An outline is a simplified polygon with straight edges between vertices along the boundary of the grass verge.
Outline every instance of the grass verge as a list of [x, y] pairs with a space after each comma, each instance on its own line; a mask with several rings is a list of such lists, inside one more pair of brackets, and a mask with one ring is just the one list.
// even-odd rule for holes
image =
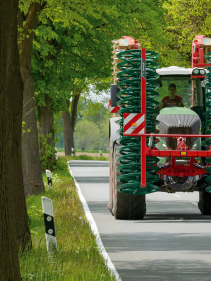
[[[46, 177], [43, 173], [43, 177], [46, 188], [45, 193], [35, 196], [31, 196], [27, 198], [27, 207], [30, 220], [30, 229], [32, 236], [32, 241], [33, 245], [32, 250], [22, 253], [19, 257], [21, 270], [22, 280], [29, 280], [50, 281], [55, 280], [59, 281], [63, 280], [67, 281], [78, 280], [90, 281], [109, 280], [113, 281], [115, 280], [106, 266], [97, 246], [94, 236], [87, 221], [72, 178], [68, 171], [66, 161], [68, 157], [59, 157], [57, 164], [57, 168], [52, 172], [53, 190], [48, 190]], [[41, 201], [41, 196], [45, 196], [53, 200], [55, 227], [58, 249], [56, 254], [49, 256], [46, 249], [45, 232]]]
[[108, 161], [109, 159], [109, 158], [102, 156], [97, 157], [99, 156], [92, 157], [94, 156], [84, 155], [80, 155], [78, 156], [68, 156], [64, 157], [68, 160], [66, 161], [75, 160], [93, 160], [104, 161]]
[[[84, 151], [81, 149], [77, 149], [79, 148], [75, 149], [76, 154], [77, 152], [92, 153], [98, 153], [99, 155], [99, 150], [84, 150]], [[64, 148], [58, 148], [57, 146], [57, 151], [60, 152], [64, 152], [65, 151]], [[109, 155], [109, 150], [102, 150], [102, 153], [108, 153]]]

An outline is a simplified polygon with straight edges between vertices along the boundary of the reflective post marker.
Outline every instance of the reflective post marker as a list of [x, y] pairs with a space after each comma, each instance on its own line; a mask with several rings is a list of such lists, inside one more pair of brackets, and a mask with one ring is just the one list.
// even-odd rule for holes
[[[144, 134], [146, 134], [146, 50], [147, 49], [143, 48], [141, 50], [141, 113], [144, 114], [145, 118]], [[145, 153], [146, 147], [146, 138], [145, 136], [141, 136], [141, 186], [142, 188], [146, 187], [146, 151]]]
[[52, 200], [46, 197], [42, 196], [41, 198], [42, 202], [42, 206], [44, 218], [45, 230], [45, 234], [47, 247], [47, 251], [50, 253], [56, 251], [57, 251], [57, 243], [56, 238], [54, 221], [53, 210]]
[[50, 170], [46, 170], [46, 174], [48, 182], [48, 187], [51, 187], [52, 189], [52, 175]]

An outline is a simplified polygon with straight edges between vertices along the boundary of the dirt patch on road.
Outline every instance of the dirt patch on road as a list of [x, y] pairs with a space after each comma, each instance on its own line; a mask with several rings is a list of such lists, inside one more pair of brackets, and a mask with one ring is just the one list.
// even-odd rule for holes
[[[90, 153], [82, 152], [78, 152], [75, 154], [76, 156], [85, 155], [95, 157], [100, 157], [100, 153]], [[102, 153], [102, 157], [103, 156], [107, 158], [109, 158], [109, 153]], [[65, 153], [63, 152], [57, 152], [58, 156], [65, 156]]]

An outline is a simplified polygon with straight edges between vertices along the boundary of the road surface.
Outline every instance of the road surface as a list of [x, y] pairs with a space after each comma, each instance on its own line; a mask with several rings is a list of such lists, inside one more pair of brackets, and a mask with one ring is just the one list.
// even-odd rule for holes
[[159, 192], [147, 195], [147, 213], [144, 220], [115, 220], [107, 208], [109, 192], [109, 162], [105, 161], [72, 161], [70, 166], [85, 198], [88, 204], [98, 228], [103, 243], [111, 259], [123, 281], [134, 281], [138, 280], [151, 281], [211, 281], [211, 216], [202, 216], [197, 206], [198, 198], [198, 192], [169, 194]]

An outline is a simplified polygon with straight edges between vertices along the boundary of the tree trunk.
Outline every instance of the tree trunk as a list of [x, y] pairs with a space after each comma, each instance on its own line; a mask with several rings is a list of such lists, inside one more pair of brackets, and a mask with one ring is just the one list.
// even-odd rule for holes
[[20, 65], [21, 75], [24, 83], [23, 102], [23, 120], [25, 123], [24, 127], [25, 133], [22, 134], [22, 159], [23, 173], [24, 187], [25, 195], [28, 196], [34, 194], [38, 194], [44, 191], [44, 186], [42, 178], [40, 161], [39, 154], [38, 139], [37, 122], [36, 124], [35, 105], [32, 74], [31, 61], [31, 55], [32, 43], [34, 36], [34, 32], [29, 32], [30, 29], [36, 29], [38, 22], [38, 14], [40, 10], [40, 5], [38, 2], [34, 2], [30, 5], [28, 13], [25, 18], [25, 15], [19, 11], [18, 19], [18, 23], [22, 28], [24, 20], [26, 23], [23, 28], [24, 29], [23, 33], [19, 34], [19, 41], [23, 35], [28, 36], [28, 37], [21, 41], [19, 45], [20, 55]]
[[[0, 66], [0, 87], [1, 91], [0, 98], [0, 171], [0, 280], [4, 281], [8, 280], [15, 281], [21, 280], [18, 256], [19, 247], [18, 246], [16, 222], [17, 217], [17, 204], [23, 204], [22, 208], [25, 210], [21, 160], [21, 143], [22, 121], [22, 107], [23, 83], [21, 79], [17, 41], [17, 24], [18, 0], [2, 0], [0, 7]], [[17, 193], [22, 194], [22, 198], [19, 196], [16, 198]], [[18, 203], [14, 204], [17, 200]]]
[[[72, 151], [72, 148], [74, 148], [74, 142], [73, 137], [74, 133], [75, 125], [77, 114], [77, 107], [80, 96], [80, 93], [75, 93], [75, 96], [74, 94], [72, 102], [71, 107], [71, 116], [70, 113], [67, 111], [63, 111], [62, 115], [63, 123], [64, 140], [65, 150], [65, 155], [71, 155]], [[67, 109], [68, 107], [69, 109], [70, 101], [66, 101], [67, 105]]]
[[73, 98], [72, 105], [71, 103], [72, 122], [73, 132], [74, 132], [76, 120], [77, 114], [77, 108], [80, 96], [80, 95], [81, 94], [76, 92]]
[[[73, 132], [72, 121], [71, 116], [68, 111], [63, 111], [62, 114], [63, 125], [64, 141], [65, 155], [71, 155], [72, 153], [72, 148], [74, 148], [73, 136]], [[67, 105], [68, 110], [69, 109], [70, 101], [68, 100], [66, 101]]]
[[[53, 127], [54, 123], [53, 112], [51, 109], [50, 105], [51, 101], [51, 97], [49, 95], [45, 94], [45, 102], [46, 106], [42, 105], [39, 108], [39, 115], [40, 113], [39, 120], [39, 135], [44, 135], [44, 139], [43, 137], [40, 138], [41, 146], [40, 150], [41, 154], [41, 160], [45, 157], [44, 164], [46, 163], [46, 167], [44, 168], [48, 169], [52, 170], [52, 169], [55, 164], [55, 136]], [[50, 144], [53, 155], [53, 157], [52, 158], [50, 154], [49, 157], [45, 156], [49, 153], [48, 149], [48, 144], [49, 146]], [[44, 144], [45, 140], [47, 137], [47, 144]]]

